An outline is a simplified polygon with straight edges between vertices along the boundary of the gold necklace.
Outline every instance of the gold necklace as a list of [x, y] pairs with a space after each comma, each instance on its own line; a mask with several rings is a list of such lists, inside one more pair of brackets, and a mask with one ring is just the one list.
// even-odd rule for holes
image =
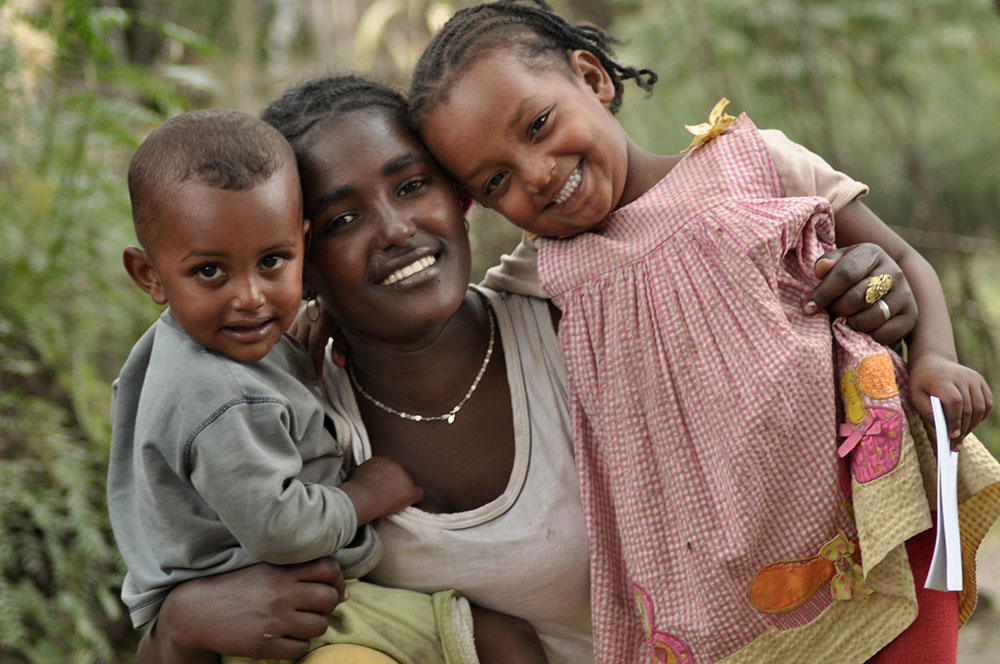
[[352, 363], [348, 362], [347, 368], [349, 377], [353, 386], [362, 396], [380, 409], [404, 419], [418, 422], [431, 421], [445, 421], [449, 424], [453, 423], [458, 413], [475, 391], [489, 364], [494, 347], [495, 333], [494, 315], [490, 306], [486, 303], [490, 329], [490, 335], [486, 354], [481, 367], [465, 395], [458, 404], [449, 411], [441, 415], [433, 416], [425, 416], [403, 412], [390, 407], [367, 392], [360, 384], [354, 372]]

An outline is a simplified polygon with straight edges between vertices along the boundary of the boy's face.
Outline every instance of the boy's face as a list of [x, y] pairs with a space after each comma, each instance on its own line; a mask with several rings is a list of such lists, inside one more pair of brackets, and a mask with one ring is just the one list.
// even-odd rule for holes
[[573, 235], [593, 228], [618, 206], [626, 186], [629, 142], [624, 131], [604, 105], [615, 96], [610, 78], [595, 57], [583, 50], [572, 53], [569, 68], [553, 62], [530, 68], [514, 53], [487, 53], [453, 84], [445, 101], [432, 109], [422, 123], [421, 134], [431, 152], [480, 203], [501, 213], [517, 226], [543, 236]]
[[307, 224], [302, 221], [299, 184], [294, 169], [286, 166], [249, 190], [218, 189], [195, 182], [185, 182], [158, 196], [156, 218], [150, 220], [159, 232], [145, 256], [145, 265], [131, 266], [128, 252], [125, 263], [134, 280], [159, 304], [168, 303], [175, 318], [192, 338], [207, 348], [240, 362], [254, 362], [264, 357], [290, 325], [300, 305]]

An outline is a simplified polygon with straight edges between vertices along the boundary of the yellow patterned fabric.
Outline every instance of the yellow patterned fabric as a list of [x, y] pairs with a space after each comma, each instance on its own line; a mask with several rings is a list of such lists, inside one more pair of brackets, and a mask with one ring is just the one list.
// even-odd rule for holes
[[[912, 622], [917, 612], [914, 583], [924, 584], [924, 579], [913, 578], [904, 546], [900, 545], [882, 554], [879, 562], [867, 570], [867, 582], [874, 592], [870, 597], [857, 594], [852, 600], [832, 602], [819, 618], [803, 627], [780, 631], [773, 628], [721, 662], [731, 664], [770, 661], [800, 661], [803, 653], [820, 652], [812, 643], [837, 644], [836, 654], [828, 659], [810, 659], [809, 662], [837, 664], [848, 661], [865, 661], [890, 642]], [[976, 554], [983, 538], [1000, 516], [1000, 465], [976, 436], [971, 434], [963, 441], [958, 464], [958, 492], [964, 589], [959, 593], [960, 625], [968, 618], [976, 605]], [[922, 493], [929, 505], [936, 505], [936, 458], [930, 443], [933, 431], [928, 431], [918, 417], [913, 417], [909, 422], [913, 445], [904, 444], [900, 466], [912, 463], [919, 465], [923, 481]], [[879, 488], [877, 483], [893, 474], [864, 485], [878, 490], [869, 493], [867, 499], [884, 501], [881, 507], [889, 515], [901, 515], [899, 523], [881, 535], [873, 534], [869, 541], [892, 540], [911, 530], [920, 520], [911, 502], [912, 486], [897, 494]], [[858, 640], [855, 636], [881, 622], [881, 631], [867, 640]]]

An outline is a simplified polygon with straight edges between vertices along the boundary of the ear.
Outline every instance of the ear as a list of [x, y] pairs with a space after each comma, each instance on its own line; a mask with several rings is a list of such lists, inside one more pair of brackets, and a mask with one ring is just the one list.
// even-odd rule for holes
[[312, 237], [310, 220], [307, 218], [303, 220], [304, 253], [304, 255], [307, 259], [311, 246], [311, 241]]
[[596, 55], [586, 50], [581, 49], [573, 51], [570, 55], [570, 64], [574, 75], [580, 78], [586, 86], [592, 90], [604, 104], [610, 103], [615, 98], [615, 90], [611, 77]]
[[167, 298], [156, 270], [147, 253], [136, 247], [127, 247], [123, 253], [123, 260], [124, 266], [129, 275], [139, 288], [146, 292], [157, 305], [167, 304]]

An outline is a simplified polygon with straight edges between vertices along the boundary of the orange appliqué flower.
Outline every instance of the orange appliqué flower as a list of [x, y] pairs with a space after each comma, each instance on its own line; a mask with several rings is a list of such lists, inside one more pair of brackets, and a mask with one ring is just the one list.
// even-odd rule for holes
[[686, 152], [711, 140], [728, 129], [732, 125], [736, 118], [723, 112], [725, 108], [731, 101], [726, 98], [721, 98], [710, 112], [709, 121], [695, 125], [684, 125], [685, 129], [695, 137], [688, 147], [680, 152]]

